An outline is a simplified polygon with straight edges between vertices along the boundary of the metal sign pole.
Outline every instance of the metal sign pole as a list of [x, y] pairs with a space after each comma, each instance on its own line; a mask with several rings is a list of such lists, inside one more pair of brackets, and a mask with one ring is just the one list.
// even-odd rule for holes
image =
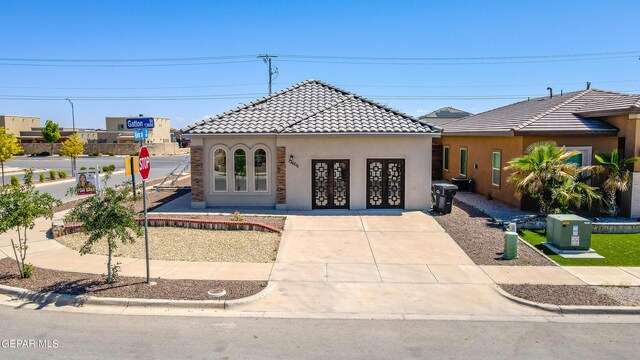
[[133, 188], [134, 201], [136, 199], [137, 195], [136, 188], [135, 175], [134, 156], [130, 156], [130, 162], [131, 176]]
[[142, 179], [143, 195], [144, 221], [145, 243], [146, 267], [146, 278], [147, 284], [151, 284], [150, 277], [149, 251], [148, 228], [147, 208], [146, 201], [146, 181]]

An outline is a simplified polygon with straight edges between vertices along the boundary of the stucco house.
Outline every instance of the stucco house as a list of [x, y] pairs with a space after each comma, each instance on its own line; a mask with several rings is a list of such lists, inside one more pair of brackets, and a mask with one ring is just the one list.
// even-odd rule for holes
[[[640, 119], [640, 96], [588, 88], [584, 90], [530, 99], [474, 115], [442, 123], [442, 137], [435, 140], [435, 145], [443, 147], [442, 178], [449, 180], [455, 177], [472, 178], [476, 192], [519, 208], [536, 209], [537, 203], [516, 197], [513, 186], [505, 181], [509, 175], [504, 168], [511, 159], [522, 156], [530, 145], [542, 141], [555, 141], [558, 145], [581, 152], [572, 161], [584, 166], [594, 164], [594, 155], [616, 149], [625, 157], [640, 156], [640, 128], [637, 124]], [[633, 184], [631, 190], [623, 195], [621, 207], [623, 216], [640, 217], [640, 164], [635, 164], [632, 176]]]
[[430, 208], [431, 139], [440, 135], [438, 130], [405, 114], [317, 80], [307, 80], [276, 93], [189, 126], [182, 130], [191, 140], [192, 207], [259, 207], [300, 210], [323, 209], [359, 209], [382, 208], [423, 209]]

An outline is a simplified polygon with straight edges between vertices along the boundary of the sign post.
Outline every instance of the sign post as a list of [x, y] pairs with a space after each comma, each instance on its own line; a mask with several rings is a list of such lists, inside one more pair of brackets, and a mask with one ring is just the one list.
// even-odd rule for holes
[[150, 156], [147, 147], [143, 146], [140, 150], [138, 160], [138, 167], [140, 175], [142, 179], [142, 183], [144, 218], [145, 247], [146, 261], [146, 278], [147, 284], [151, 285], [150, 276], [149, 253], [148, 228], [147, 208], [146, 201], [146, 180], [148, 179], [150, 170]]

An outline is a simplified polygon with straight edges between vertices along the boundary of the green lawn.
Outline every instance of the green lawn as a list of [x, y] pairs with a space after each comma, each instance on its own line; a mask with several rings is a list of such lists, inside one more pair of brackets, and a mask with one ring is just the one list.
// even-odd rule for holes
[[566, 259], [550, 251], [542, 244], [546, 239], [544, 230], [525, 230], [519, 233], [523, 239], [543, 252], [552, 259], [561, 265], [568, 266], [640, 266], [640, 234], [593, 234], [591, 240], [591, 247], [604, 257], [604, 259]]

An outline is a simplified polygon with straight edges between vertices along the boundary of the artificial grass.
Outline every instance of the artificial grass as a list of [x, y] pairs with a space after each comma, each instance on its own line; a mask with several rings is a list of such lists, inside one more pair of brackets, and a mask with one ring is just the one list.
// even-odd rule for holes
[[520, 232], [520, 236], [526, 241], [540, 250], [551, 259], [564, 266], [640, 266], [640, 234], [592, 234], [591, 241], [591, 248], [604, 257], [604, 259], [570, 259], [564, 258], [554, 253], [542, 244], [546, 239], [545, 230], [525, 230]]

